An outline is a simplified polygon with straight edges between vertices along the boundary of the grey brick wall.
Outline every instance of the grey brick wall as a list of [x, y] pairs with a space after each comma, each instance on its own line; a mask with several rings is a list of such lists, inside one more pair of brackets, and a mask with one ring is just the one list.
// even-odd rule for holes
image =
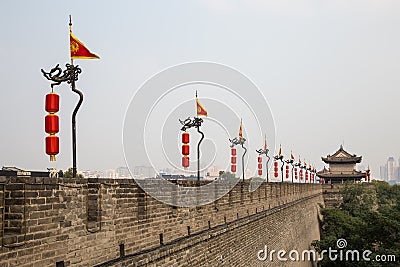
[[[157, 201], [141, 190], [133, 180], [89, 179], [64, 179], [8, 177], [0, 177], [0, 196], [2, 240], [2, 246], [0, 250], [0, 266], [55, 266], [63, 262], [65, 266], [92, 266], [96, 265], [123, 266], [268, 266], [269, 262], [258, 262], [256, 253], [266, 245], [272, 249], [308, 248], [311, 241], [319, 237], [318, 219], [318, 203], [323, 203], [321, 185], [265, 183], [253, 193], [247, 192], [248, 184], [238, 183], [230, 193], [213, 203], [195, 208], [172, 207]], [[310, 262], [302, 262], [296, 266], [310, 266]], [[276, 266], [284, 266], [275, 262]], [[289, 266], [294, 263], [285, 263]]]

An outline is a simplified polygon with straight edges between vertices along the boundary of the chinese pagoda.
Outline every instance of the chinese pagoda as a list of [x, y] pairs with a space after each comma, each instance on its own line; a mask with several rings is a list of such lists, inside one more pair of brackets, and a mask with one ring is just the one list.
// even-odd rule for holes
[[327, 164], [329, 164], [329, 168], [327, 170], [324, 166], [323, 170], [319, 171], [317, 175], [320, 179], [326, 183], [342, 183], [348, 181], [361, 181], [361, 179], [366, 177], [366, 172], [356, 171], [356, 164], [361, 162], [363, 156], [357, 156], [354, 154], [352, 155], [343, 149], [343, 146], [341, 145], [338, 151], [337, 151], [332, 155], [327, 155], [327, 157], [322, 157], [322, 160]]

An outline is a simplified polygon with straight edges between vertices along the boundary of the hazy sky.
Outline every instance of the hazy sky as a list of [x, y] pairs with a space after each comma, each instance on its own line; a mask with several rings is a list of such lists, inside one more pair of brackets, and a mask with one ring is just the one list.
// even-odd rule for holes
[[[400, 72], [400, 2], [395, 0], [325, 1], [208, 1], [64, 1], [56, 4], [52, 1], [2, 1], [0, 21], [2, 26], [0, 57], [1, 104], [0, 165], [39, 170], [51, 166], [44, 151], [44, 95], [49, 92], [49, 85], [40, 72], [41, 68], [49, 69], [60, 63], [64, 66], [69, 60], [68, 15], [72, 13], [74, 34], [85, 43], [90, 50], [101, 56], [100, 60], [76, 60], [83, 70], [77, 85], [85, 93], [85, 100], [78, 116], [78, 169], [107, 169], [124, 165], [122, 142], [122, 128], [125, 111], [133, 95], [143, 82], [156, 73], [170, 66], [190, 61], [210, 61], [228, 65], [247, 75], [261, 90], [269, 102], [276, 124], [276, 144], [282, 143], [285, 155], [290, 150], [316, 164], [319, 169], [323, 166], [320, 157], [335, 152], [342, 142], [348, 151], [363, 156], [363, 164], [370, 164], [374, 175], [379, 175], [378, 166], [384, 163], [388, 156], [400, 157], [399, 98]], [[64, 85], [57, 90], [61, 94], [60, 129], [61, 152], [55, 167], [66, 168], [71, 165], [71, 112], [78, 98]]]

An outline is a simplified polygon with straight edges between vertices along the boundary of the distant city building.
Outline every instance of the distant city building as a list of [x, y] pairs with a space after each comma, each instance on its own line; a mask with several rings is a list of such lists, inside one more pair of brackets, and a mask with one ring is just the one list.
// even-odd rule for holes
[[387, 160], [386, 164], [382, 166], [380, 166], [380, 176], [381, 180], [385, 181], [392, 184], [396, 183], [400, 183], [400, 157], [399, 160], [399, 164], [397, 165], [395, 160], [394, 157], [389, 157]]
[[389, 157], [387, 163], [387, 178], [388, 182], [390, 182], [395, 180], [395, 167], [396, 167], [394, 158], [393, 157]]
[[155, 172], [153, 167], [149, 166], [135, 166], [133, 170], [133, 175], [134, 177], [143, 178], [154, 178], [155, 176]]
[[130, 175], [129, 168], [127, 167], [118, 167], [116, 170], [118, 177], [119, 178], [128, 178], [132, 177]]
[[387, 165], [383, 165], [385, 166], [380, 166], [380, 176], [381, 180], [386, 181], [387, 181], [387, 175], [388, 177], [387, 172]]
[[343, 146], [341, 145], [338, 151], [337, 151], [332, 155], [327, 155], [327, 157], [322, 157], [322, 159], [326, 164], [330, 164], [328, 169], [324, 168], [316, 174], [318, 177], [323, 179], [327, 183], [341, 183], [345, 181], [361, 181], [361, 179], [365, 178], [366, 174], [365, 172], [359, 171], [356, 170], [356, 164], [361, 162], [363, 156], [357, 156], [354, 154], [352, 155], [343, 149]]

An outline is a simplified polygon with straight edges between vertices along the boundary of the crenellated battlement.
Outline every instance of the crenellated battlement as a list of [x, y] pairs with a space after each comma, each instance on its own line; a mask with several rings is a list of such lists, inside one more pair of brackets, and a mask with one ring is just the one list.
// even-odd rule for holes
[[[321, 186], [316, 184], [264, 183], [254, 192], [248, 192], [249, 182], [240, 182], [227, 194], [218, 200], [205, 206], [185, 208], [167, 205], [151, 197], [140, 188], [134, 180], [122, 179], [82, 178], [0, 177], [0, 188], [2, 235], [2, 247], [0, 253], [0, 266], [91, 266], [101, 264], [118, 264], [124, 262], [130, 266], [139, 261], [144, 265], [150, 263], [169, 266], [173, 262], [181, 265], [196, 260], [189, 265], [222, 260], [215, 255], [225, 255], [225, 260], [239, 260], [235, 266], [245, 265], [250, 251], [241, 256], [228, 253], [236, 245], [246, 242], [250, 245], [266, 242], [275, 236], [275, 243], [284, 246], [297, 243], [287, 239], [302, 234], [305, 241], [309, 243], [310, 238], [319, 238], [317, 223], [318, 203], [323, 203]], [[282, 224], [299, 225], [295, 232], [291, 229], [287, 236], [281, 235]], [[196, 246], [204, 247], [188, 258], [176, 256]], [[183, 182], [182, 186], [195, 186], [190, 182]], [[244, 253], [252, 247], [243, 244]], [[224, 240], [233, 242], [229, 247]], [[210, 242], [215, 242], [215, 249]]]

